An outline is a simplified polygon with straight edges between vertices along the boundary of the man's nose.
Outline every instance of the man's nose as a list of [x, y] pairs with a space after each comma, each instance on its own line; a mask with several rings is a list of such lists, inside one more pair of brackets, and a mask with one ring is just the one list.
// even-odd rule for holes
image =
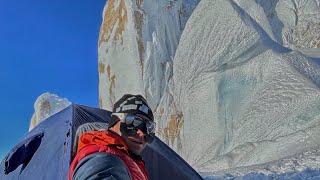
[[137, 135], [140, 137], [144, 137], [144, 133], [139, 129], [138, 128]]

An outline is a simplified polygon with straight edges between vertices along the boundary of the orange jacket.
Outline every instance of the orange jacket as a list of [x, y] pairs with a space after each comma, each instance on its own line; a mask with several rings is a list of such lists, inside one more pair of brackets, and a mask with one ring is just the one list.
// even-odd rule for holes
[[75, 169], [78, 163], [85, 157], [93, 153], [100, 152], [107, 152], [115, 155], [119, 157], [126, 165], [130, 173], [133, 180], [148, 180], [148, 176], [145, 167], [144, 161], [142, 160], [133, 159], [128, 152], [126, 144], [123, 141], [120, 136], [112, 132], [108, 131], [93, 131], [91, 132], [83, 133], [80, 137], [78, 147], [78, 151], [72, 163], [71, 163], [68, 175], [68, 180], [71, 180]]

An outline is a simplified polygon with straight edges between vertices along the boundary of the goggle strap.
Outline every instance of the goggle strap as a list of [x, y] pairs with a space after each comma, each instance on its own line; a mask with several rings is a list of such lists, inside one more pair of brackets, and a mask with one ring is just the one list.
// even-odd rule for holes
[[124, 122], [125, 117], [125, 113], [113, 113], [111, 114], [116, 116], [121, 120], [119, 121]]

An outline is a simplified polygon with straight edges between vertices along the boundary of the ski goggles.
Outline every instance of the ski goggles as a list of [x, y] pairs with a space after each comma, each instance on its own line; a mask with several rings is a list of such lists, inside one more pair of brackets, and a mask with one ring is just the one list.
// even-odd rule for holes
[[139, 116], [134, 114], [118, 113], [111, 114], [117, 116], [124, 125], [121, 128], [122, 133], [128, 136], [132, 136], [136, 135], [137, 131], [140, 130], [145, 134], [145, 138], [148, 143], [150, 143], [152, 142], [155, 135], [156, 123], [149, 119], [143, 118]]

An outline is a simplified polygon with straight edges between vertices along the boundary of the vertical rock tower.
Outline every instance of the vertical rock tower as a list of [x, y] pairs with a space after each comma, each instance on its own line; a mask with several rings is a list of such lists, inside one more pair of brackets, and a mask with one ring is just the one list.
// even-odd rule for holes
[[187, 20], [200, 0], [175, 0], [155, 1], [133, 0], [109, 0], [104, 9], [103, 18], [98, 45], [98, 49], [99, 57], [98, 61], [99, 67], [99, 96], [100, 107], [106, 109], [111, 109], [116, 100], [125, 93], [141, 94], [145, 96], [151, 107], [155, 110], [168, 85], [169, 78], [172, 76], [172, 61], [183, 30]]
[[149, 104], [155, 113], [159, 128], [158, 135], [168, 143], [176, 143], [175, 140], [179, 133], [179, 127], [181, 127], [182, 115], [179, 111], [175, 109], [172, 97], [169, 91], [169, 82], [172, 76], [173, 66], [173, 59], [183, 30], [189, 17], [199, 2], [199, 0], [170, 0], [154, 1], [132, 0], [109, 0], [104, 9], [103, 18], [98, 45], [99, 59], [98, 58], [99, 70], [99, 97], [100, 107], [110, 111], [116, 100], [126, 93], [141, 94], [146, 97]]

